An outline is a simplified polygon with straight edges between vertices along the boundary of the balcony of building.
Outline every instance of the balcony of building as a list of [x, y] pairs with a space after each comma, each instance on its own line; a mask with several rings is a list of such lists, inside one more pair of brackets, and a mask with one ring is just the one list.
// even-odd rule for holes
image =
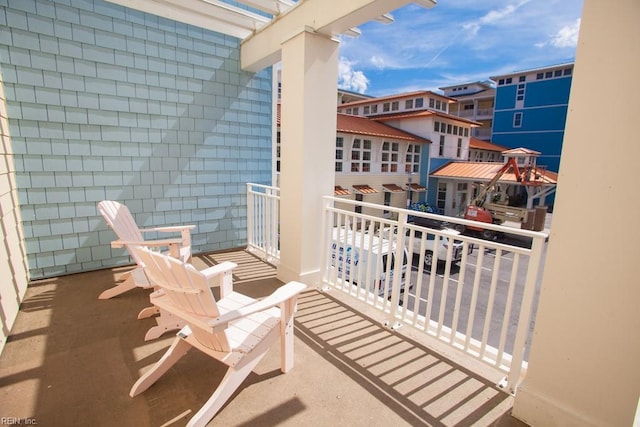
[[[327, 253], [322, 286], [307, 289], [299, 298], [295, 326], [295, 369], [284, 375], [279, 370], [279, 348], [275, 346], [209, 425], [335, 425], [338, 419], [340, 425], [523, 425], [510, 416], [514, 388], [523, 378], [527, 363], [522, 360], [530, 330], [529, 308], [510, 311], [510, 306], [497, 307], [505, 303], [527, 307], [527, 279], [538, 281], [534, 276], [510, 274], [504, 279], [500, 261], [521, 273], [527, 270], [525, 259], [533, 254], [532, 270], [542, 254], [524, 244], [512, 245], [459, 236], [455, 240], [464, 253], [456, 255], [453, 244], [431, 271], [423, 263], [408, 263], [403, 285], [412, 292], [397, 293], [400, 276], [386, 273], [387, 299], [344, 281]], [[139, 375], [160, 357], [175, 335], [169, 331], [158, 339], [144, 342], [145, 331], [154, 325], [154, 319], [136, 319], [137, 313], [149, 303], [149, 291], [136, 289], [109, 300], [97, 300], [97, 294], [116, 283], [132, 267], [120, 267], [32, 281], [0, 361], [3, 416], [24, 423], [50, 425], [183, 425], [209, 397], [225, 369], [197, 351], [191, 353], [149, 390], [133, 399], [127, 393]], [[226, 261], [235, 261], [234, 288], [253, 297], [266, 296], [283, 283], [276, 278], [278, 258], [278, 193], [274, 187], [248, 186], [249, 244], [246, 249], [199, 254], [192, 262], [199, 269]], [[440, 232], [402, 221], [404, 210], [398, 210], [399, 222], [354, 213], [347, 203], [328, 198], [322, 215], [335, 218], [336, 226], [359, 228], [363, 234], [386, 226]], [[320, 244], [330, 250], [331, 244], [344, 245], [359, 242], [334, 237]], [[405, 246], [396, 241], [392, 246], [401, 254]], [[544, 233], [529, 233], [535, 239], [544, 239]], [[386, 236], [390, 243], [404, 232]], [[415, 239], [408, 248], [428, 242]], [[500, 298], [494, 291], [512, 289]], [[510, 328], [521, 319], [523, 328]], [[470, 254], [479, 254], [471, 266]], [[467, 337], [464, 332], [469, 326], [474, 331]], [[418, 213], [424, 219], [440, 218]], [[526, 238], [527, 231], [513, 230]], [[512, 262], [522, 254], [522, 263]], [[490, 283], [491, 292], [481, 288]], [[528, 296], [535, 297], [535, 285]], [[461, 254], [458, 264], [451, 261]], [[512, 351], [519, 345], [523, 352]]]

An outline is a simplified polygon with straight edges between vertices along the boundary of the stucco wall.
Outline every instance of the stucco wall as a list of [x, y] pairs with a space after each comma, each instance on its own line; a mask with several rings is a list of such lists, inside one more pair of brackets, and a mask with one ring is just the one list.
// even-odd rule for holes
[[[607, 85], [607, 98], [617, 100], [616, 108], [602, 108], [601, 77], [615, 68], [617, 81], [626, 82], [634, 81], [640, 73], [640, 50], [636, 41], [640, 39], [640, 3], [635, 0], [620, 0], [614, 5], [594, 0], [585, 0], [582, 18], [555, 207], [527, 375], [515, 399], [514, 415], [533, 426], [629, 426], [639, 424], [633, 422], [640, 392], [640, 352], [638, 303], [640, 296], [637, 267], [640, 232], [636, 225], [640, 206], [637, 196], [636, 170], [640, 147], [632, 136], [637, 134], [635, 99], [624, 84]], [[604, 156], [596, 147], [601, 143], [602, 123], [617, 123], [607, 127], [606, 149], [614, 155]], [[590, 179], [585, 179], [585, 167], [594, 166]]]
[[115, 237], [97, 213], [95, 204], [102, 199], [115, 199], [127, 204], [140, 226], [189, 223], [197, 225], [193, 238], [195, 252], [242, 246], [246, 243], [245, 182], [271, 183], [271, 69], [255, 74], [240, 71], [238, 39], [97, 0], [11, 1], [0, 1], [0, 54], [17, 175], [17, 184], [31, 279], [126, 263], [130, 261], [124, 250], [112, 250], [108, 243]]

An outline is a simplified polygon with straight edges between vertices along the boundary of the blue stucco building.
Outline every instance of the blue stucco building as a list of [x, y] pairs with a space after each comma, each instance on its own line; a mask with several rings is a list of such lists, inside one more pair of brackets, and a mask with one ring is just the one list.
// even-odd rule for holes
[[558, 172], [573, 72], [573, 63], [567, 63], [492, 77], [490, 78], [496, 82], [496, 99], [491, 142], [510, 148], [524, 147], [540, 152], [537, 164], [551, 171]]

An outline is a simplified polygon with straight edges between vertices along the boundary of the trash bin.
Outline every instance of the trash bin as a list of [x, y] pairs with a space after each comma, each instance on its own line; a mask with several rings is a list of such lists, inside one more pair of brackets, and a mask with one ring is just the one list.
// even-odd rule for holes
[[533, 209], [527, 209], [527, 219], [521, 223], [521, 229], [530, 230], [532, 230], [534, 225], [535, 215], [536, 211]]
[[545, 206], [539, 206], [535, 208], [535, 217], [533, 226], [533, 230], [536, 231], [540, 231], [544, 230], [545, 223], [547, 211], [547, 207]]

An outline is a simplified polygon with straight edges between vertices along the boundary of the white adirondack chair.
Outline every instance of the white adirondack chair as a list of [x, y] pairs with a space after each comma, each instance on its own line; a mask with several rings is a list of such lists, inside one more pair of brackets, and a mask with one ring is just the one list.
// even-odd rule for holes
[[[106, 200], [98, 203], [98, 210], [103, 216], [107, 224], [116, 234], [119, 239], [111, 242], [111, 246], [115, 248], [124, 246], [138, 266], [127, 274], [126, 280], [116, 286], [104, 291], [99, 295], [99, 299], [108, 299], [121, 294], [137, 287], [150, 288], [154, 286], [148, 279], [140, 265], [137, 255], [131, 249], [131, 245], [143, 245], [149, 247], [168, 248], [170, 255], [185, 262], [191, 260], [191, 241], [190, 232], [196, 225], [185, 225], [139, 229], [132, 215], [126, 206], [115, 201]], [[143, 309], [138, 315], [138, 319], [150, 317], [156, 314], [160, 314], [156, 319], [157, 325], [151, 328], [145, 336], [145, 340], [155, 339], [167, 331], [180, 329], [184, 324], [177, 320], [167, 313], [162, 313], [157, 307], [153, 306]], [[144, 240], [143, 234], [148, 232], [169, 233], [180, 233], [180, 237], [155, 240]]]
[[[153, 384], [179, 360], [192, 346], [228, 366], [228, 370], [218, 387], [200, 410], [190, 420], [187, 426], [204, 426], [210, 421], [259, 362], [277, 338], [281, 338], [281, 371], [286, 374], [293, 366], [293, 324], [297, 295], [307, 287], [303, 283], [291, 282], [282, 286], [263, 300], [256, 300], [233, 291], [231, 271], [237, 264], [225, 262], [201, 271], [196, 270], [192, 265], [142, 247], [134, 247], [147, 275], [160, 289], [151, 294], [152, 303], [184, 320], [187, 324], [179, 333], [165, 355], [135, 383], [130, 392], [131, 398], [140, 394]], [[217, 302], [210, 287], [213, 282], [220, 287], [220, 298]]]

